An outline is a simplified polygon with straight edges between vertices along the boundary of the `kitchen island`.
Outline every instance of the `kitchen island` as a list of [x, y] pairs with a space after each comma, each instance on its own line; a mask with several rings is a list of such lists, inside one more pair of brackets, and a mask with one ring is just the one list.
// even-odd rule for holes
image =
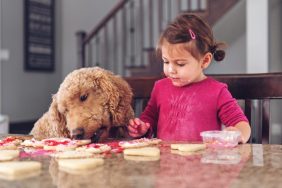
[[231, 149], [208, 149], [194, 153], [185, 153], [169, 149], [171, 143], [165, 142], [159, 145], [161, 152], [159, 160], [151, 160], [143, 161], [131, 159], [125, 159], [122, 153], [108, 154], [104, 156], [105, 161], [103, 165], [87, 172], [69, 173], [59, 170], [58, 165], [56, 160], [48, 155], [30, 155], [32, 156], [22, 155], [17, 160], [27, 160], [38, 161], [42, 163], [42, 169], [40, 174], [32, 177], [22, 179], [8, 180], [1, 178], [0, 184], [0, 188], [72, 188], [81, 187], [85, 188], [100, 187], [106, 188], [117, 187], [125, 188], [138, 187], [146, 188], [187, 187], [226, 187], [237, 188], [248, 187], [263, 188], [278, 187], [282, 185], [282, 145], [243, 144]]

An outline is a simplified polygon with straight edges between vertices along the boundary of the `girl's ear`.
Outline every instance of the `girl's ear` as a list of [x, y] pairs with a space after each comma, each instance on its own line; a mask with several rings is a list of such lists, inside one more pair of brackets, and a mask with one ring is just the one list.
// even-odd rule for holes
[[201, 61], [201, 67], [202, 69], [206, 69], [210, 64], [212, 60], [212, 54], [209, 52], [205, 54]]

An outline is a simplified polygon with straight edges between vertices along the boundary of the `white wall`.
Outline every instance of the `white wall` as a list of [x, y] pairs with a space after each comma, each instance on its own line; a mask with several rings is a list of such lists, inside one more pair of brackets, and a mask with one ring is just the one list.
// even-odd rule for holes
[[115, 0], [105, 0], [101, 1], [93, 0], [62, 0], [62, 39], [61, 37], [62, 45], [62, 53], [63, 73], [63, 77], [73, 70], [77, 68], [77, 46], [75, 34], [78, 30], [83, 30], [87, 32], [91, 31], [94, 26], [98, 24], [101, 19], [106, 16], [106, 14], [119, 2]]
[[2, 67], [1, 75], [2, 81], [1, 85], [2, 91], [2, 113], [9, 116], [11, 122], [26, 121], [35, 119], [41, 116], [43, 112], [47, 110], [50, 102], [51, 94], [56, 92], [61, 76], [61, 71], [60, 56], [58, 52], [56, 58], [56, 72], [50, 73], [24, 72], [24, 65], [23, 42], [23, 0], [1, 0], [2, 6], [1, 31], [2, 35], [1, 42], [2, 48], [10, 50], [10, 58], [6, 61], [1, 61]]
[[221, 19], [213, 26], [213, 30], [216, 41], [220, 41], [225, 42], [227, 46], [226, 51], [226, 57], [221, 63], [213, 62], [206, 72], [210, 74], [215, 74], [242, 73], [246, 73], [246, 10], [245, 12], [246, 5], [246, 1], [240, 1]]
[[247, 68], [247, 73], [264, 73], [269, 71], [269, 29], [270, 31], [269, 24], [269, 2], [271, 1], [265, 0], [257, 0], [255, 1], [246, 1], [247, 6], [246, 7], [247, 17], [246, 15], [247, 25], [246, 35], [247, 37], [247, 62], [246, 60]]
[[234, 43], [229, 44], [228, 48], [226, 50], [226, 55], [225, 59], [221, 62], [219, 62], [213, 61], [206, 71], [206, 73], [213, 74], [226, 74], [241, 73], [245, 73], [246, 71], [246, 63], [245, 65], [246, 59], [246, 35], [244, 34], [236, 38], [238, 39], [232, 42]]
[[281, 72], [282, 70], [282, 62], [281, 64], [282, 55], [281, 51], [282, 47], [282, 39], [281, 35], [282, 31], [282, 1], [280, 0], [271, 0], [269, 5], [270, 9], [270, 13], [269, 17], [270, 23], [269, 40], [270, 43], [269, 48], [269, 61], [270, 59], [269, 70], [271, 72]]

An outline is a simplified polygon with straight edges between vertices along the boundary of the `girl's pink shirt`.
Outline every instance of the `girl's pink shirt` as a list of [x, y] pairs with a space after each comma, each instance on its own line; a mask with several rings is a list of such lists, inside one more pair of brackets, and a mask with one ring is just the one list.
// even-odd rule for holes
[[199, 82], [180, 87], [173, 86], [170, 79], [166, 78], [160, 80], [156, 82], [152, 91], [150, 99], [146, 108], [139, 118], [143, 121], [150, 123], [151, 126], [146, 136], [151, 137], [154, 130], [157, 130], [157, 137], [164, 140], [171, 141], [202, 141], [200, 134], [202, 131], [213, 130], [220, 130], [223, 123], [226, 126], [233, 126], [241, 121], [248, 121], [242, 110], [236, 101], [229, 92], [226, 84], [217, 81], [207, 76], [207, 78]]

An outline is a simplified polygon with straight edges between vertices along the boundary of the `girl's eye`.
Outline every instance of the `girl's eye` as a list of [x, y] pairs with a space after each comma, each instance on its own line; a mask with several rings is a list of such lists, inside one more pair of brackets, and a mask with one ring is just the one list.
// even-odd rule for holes
[[81, 95], [80, 97], [80, 101], [83, 102], [87, 99], [88, 95], [86, 93], [85, 95]]
[[176, 62], [177, 66], [182, 67], [186, 65], [188, 63], [186, 62], [177, 62], [177, 64]]
[[181, 63], [177, 64], [180, 68], [181, 67], [185, 66], [185, 64], [179, 64]]
[[163, 61], [164, 64], [168, 64], [170, 62], [166, 61]]

